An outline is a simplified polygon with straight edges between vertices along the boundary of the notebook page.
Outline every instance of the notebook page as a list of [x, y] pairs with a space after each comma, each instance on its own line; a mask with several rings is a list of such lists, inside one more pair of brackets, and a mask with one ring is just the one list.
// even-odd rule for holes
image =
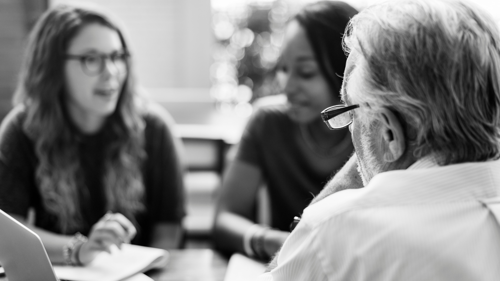
[[127, 244], [123, 244], [121, 250], [114, 251], [111, 255], [104, 252], [99, 255], [87, 266], [79, 267], [55, 265], [54, 270], [56, 276], [60, 279], [75, 281], [93, 281], [97, 280], [104, 281], [119, 281], [153, 268], [160, 268], [166, 266], [168, 258], [168, 252], [164, 250], [155, 248], [138, 246]]

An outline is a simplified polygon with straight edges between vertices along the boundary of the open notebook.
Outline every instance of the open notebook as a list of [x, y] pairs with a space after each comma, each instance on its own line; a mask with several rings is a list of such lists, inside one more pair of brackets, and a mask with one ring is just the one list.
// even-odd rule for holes
[[9, 281], [22, 281], [33, 280], [58, 281], [58, 279], [77, 281], [125, 281], [146, 281], [152, 279], [140, 273], [153, 268], [164, 267], [168, 260], [168, 252], [160, 249], [123, 244], [122, 250], [116, 251], [111, 255], [104, 253], [100, 255], [90, 264], [84, 267], [52, 266], [44, 247], [38, 235], [1, 210], [0, 211], [0, 263], [5, 271]]
[[168, 257], [168, 252], [164, 250], [155, 248], [145, 247], [127, 244], [123, 244], [121, 250], [116, 249], [111, 255], [103, 252], [98, 256], [88, 265], [84, 267], [62, 266], [54, 265], [54, 270], [57, 276], [62, 279], [76, 281], [116, 281], [128, 278], [140, 272], [144, 272], [153, 268], [161, 268], [167, 265]]

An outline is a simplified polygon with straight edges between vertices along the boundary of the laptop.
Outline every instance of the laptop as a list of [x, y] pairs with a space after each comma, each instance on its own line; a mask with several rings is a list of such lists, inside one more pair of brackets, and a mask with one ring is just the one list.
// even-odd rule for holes
[[55, 281], [59, 281], [56, 277], [49, 259], [41, 240], [38, 235], [0, 209], [0, 263], [5, 271], [8, 281], [28, 281], [32, 280]]

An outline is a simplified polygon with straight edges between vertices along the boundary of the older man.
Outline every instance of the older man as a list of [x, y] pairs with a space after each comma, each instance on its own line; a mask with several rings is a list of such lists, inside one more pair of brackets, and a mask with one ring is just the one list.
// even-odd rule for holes
[[465, 280], [500, 280], [500, 160], [500, 48], [499, 29], [487, 14], [464, 2], [435, 0], [423, 1], [412, 0], [380, 4], [366, 9], [352, 19], [345, 41], [349, 54], [342, 91], [343, 105], [326, 109], [322, 114], [329, 127], [335, 129], [349, 126], [356, 151], [359, 172], [365, 185], [362, 189], [346, 190], [333, 194], [307, 208], [300, 222], [285, 243], [278, 257], [277, 267], [261, 278], [268, 280]]

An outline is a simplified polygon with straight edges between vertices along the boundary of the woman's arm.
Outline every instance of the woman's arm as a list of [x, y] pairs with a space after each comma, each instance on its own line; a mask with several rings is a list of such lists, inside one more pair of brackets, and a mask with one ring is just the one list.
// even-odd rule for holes
[[183, 178], [186, 170], [186, 166], [182, 158], [184, 148], [180, 138], [175, 132], [175, 122], [168, 112], [163, 107], [153, 102], [149, 102], [149, 117], [145, 120], [147, 121], [146, 132], [146, 152], [148, 156], [144, 175], [148, 193], [147, 195], [148, 199], [146, 207], [150, 216], [151, 226], [151, 233], [146, 233], [148, 246], [165, 249], [172, 249], [179, 248], [183, 241], [184, 232], [181, 223], [182, 219], [185, 214], [184, 182]]
[[262, 180], [261, 171], [255, 166], [237, 160], [230, 163], [223, 176], [221, 190], [217, 202], [216, 216], [215, 217], [213, 231], [215, 246], [221, 250], [229, 252], [238, 252], [245, 253], [243, 242], [243, 238], [246, 231], [255, 223], [253, 214], [257, 192]]
[[221, 192], [217, 202], [217, 209], [214, 222], [213, 235], [215, 246], [222, 251], [231, 253], [234, 252], [247, 253], [244, 246], [244, 240], [245, 234], [249, 231], [254, 234], [260, 233], [263, 235], [264, 249], [269, 256], [273, 254], [281, 245], [289, 233], [276, 230], [268, 229], [267, 227], [255, 225], [254, 218], [255, 202], [258, 189], [262, 182], [262, 175], [260, 169], [253, 165], [240, 161], [236, 160], [228, 166], [223, 178]]
[[[123, 243], [127, 243], [135, 236], [136, 232], [135, 228], [131, 222], [122, 215], [118, 213], [112, 214], [106, 214], [106, 215], [93, 226], [87, 241], [82, 244], [77, 253], [79, 261], [84, 265], [89, 263], [100, 253], [105, 251], [111, 253], [111, 247], [114, 246], [120, 248]], [[66, 262], [63, 252], [63, 248], [70, 243], [72, 236], [64, 235], [53, 233], [43, 229], [27, 223], [26, 219], [19, 215], [9, 214], [14, 218], [29, 228], [39, 236], [46, 250], [52, 264], [62, 264]]]

